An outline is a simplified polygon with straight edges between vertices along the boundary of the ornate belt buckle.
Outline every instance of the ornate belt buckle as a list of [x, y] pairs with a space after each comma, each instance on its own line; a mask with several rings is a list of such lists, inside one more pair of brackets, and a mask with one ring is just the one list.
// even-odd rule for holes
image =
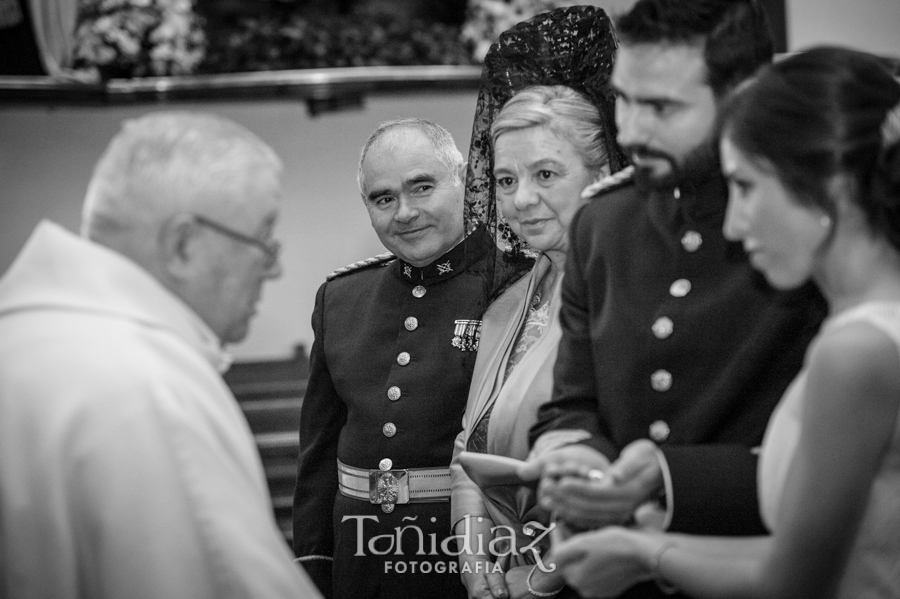
[[408, 470], [369, 470], [369, 496], [371, 504], [380, 504], [383, 512], [392, 513], [396, 504], [404, 504], [409, 502]]

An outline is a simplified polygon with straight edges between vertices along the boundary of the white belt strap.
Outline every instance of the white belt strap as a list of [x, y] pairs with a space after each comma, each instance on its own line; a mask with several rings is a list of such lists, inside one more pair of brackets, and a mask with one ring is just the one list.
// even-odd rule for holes
[[426, 502], [445, 501], [450, 498], [451, 482], [449, 468], [379, 469], [362, 469], [346, 465], [337, 460], [339, 490], [345, 496], [382, 505], [382, 510], [388, 513], [394, 510], [394, 505], [415, 502]]

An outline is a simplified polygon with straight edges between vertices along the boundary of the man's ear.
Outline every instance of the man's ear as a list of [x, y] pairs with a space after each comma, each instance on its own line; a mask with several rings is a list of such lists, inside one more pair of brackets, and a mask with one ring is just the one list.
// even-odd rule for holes
[[198, 243], [199, 239], [198, 235], [200, 227], [192, 215], [185, 213], [181, 213], [173, 216], [166, 220], [160, 228], [157, 241], [161, 267], [167, 275], [179, 280], [190, 278], [196, 266], [200, 248]]
[[467, 178], [469, 165], [467, 161], [460, 165], [458, 175], [460, 183], [465, 187], [467, 182]]

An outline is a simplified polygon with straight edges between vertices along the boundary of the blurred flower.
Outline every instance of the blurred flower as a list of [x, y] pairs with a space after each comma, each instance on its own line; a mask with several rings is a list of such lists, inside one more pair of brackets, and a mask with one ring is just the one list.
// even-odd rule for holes
[[135, 77], [157, 75], [189, 74], [195, 71], [204, 58], [207, 44], [201, 21], [193, 10], [192, 0], [81, 0], [76, 42], [74, 67], [87, 72], [98, 72], [104, 77]]
[[573, 6], [581, 3], [576, 0], [469, 0], [466, 20], [460, 34], [461, 39], [472, 48], [472, 56], [478, 62], [482, 62], [490, 47], [498, 39], [500, 34], [520, 22], [542, 13], [564, 6]]
[[235, 24], [210, 30], [207, 56], [201, 68], [205, 72], [237, 72], [267, 70], [390, 65], [461, 65], [473, 63], [468, 46], [459, 39], [459, 28], [441, 23], [399, 19], [383, 14], [365, 14], [333, 15], [310, 13], [304, 14], [269, 14], [244, 18]]

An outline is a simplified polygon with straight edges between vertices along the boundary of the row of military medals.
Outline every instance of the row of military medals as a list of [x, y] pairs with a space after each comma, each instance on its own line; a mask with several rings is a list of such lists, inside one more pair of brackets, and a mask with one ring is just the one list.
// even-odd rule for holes
[[453, 347], [457, 348], [461, 351], [477, 351], [479, 344], [480, 336], [481, 320], [455, 320], [455, 325], [454, 336], [451, 343]]

